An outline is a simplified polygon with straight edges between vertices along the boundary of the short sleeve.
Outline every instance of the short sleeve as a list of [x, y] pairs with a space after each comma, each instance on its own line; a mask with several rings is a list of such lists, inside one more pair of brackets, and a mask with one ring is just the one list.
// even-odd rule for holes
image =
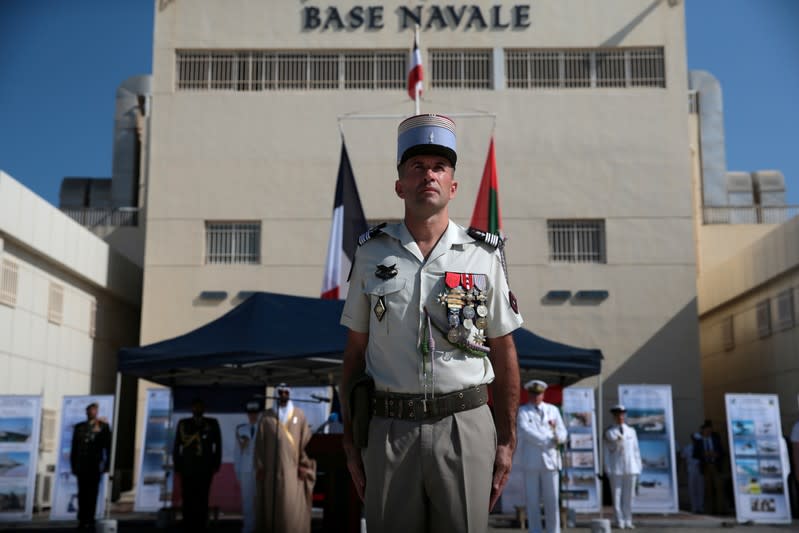
[[511, 307], [510, 292], [501, 261], [499, 250], [495, 250], [491, 255], [491, 265], [489, 277], [489, 290], [488, 321], [485, 333], [487, 338], [496, 338], [504, 336], [519, 328], [523, 322], [522, 316]]
[[340, 321], [340, 324], [354, 331], [361, 333], [367, 333], [369, 330], [369, 296], [363, 291], [364, 283], [364, 273], [363, 260], [359, 257], [360, 247], [356, 252], [347, 296]]

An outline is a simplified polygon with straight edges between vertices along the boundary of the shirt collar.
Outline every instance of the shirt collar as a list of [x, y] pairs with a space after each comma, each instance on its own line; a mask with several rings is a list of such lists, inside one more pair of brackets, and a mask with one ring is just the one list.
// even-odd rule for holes
[[[469, 243], [475, 242], [475, 239], [469, 235], [463, 227], [449, 220], [447, 228], [434, 248], [427, 260], [429, 262], [434, 260], [447, 251], [454, 247]], [[388, 225], [383, 230], [384, 233], [398, 240], [404, 247], [421, 261], [424, 261], [421, 253], [412, 235], [411, 235], [404, 222]]]

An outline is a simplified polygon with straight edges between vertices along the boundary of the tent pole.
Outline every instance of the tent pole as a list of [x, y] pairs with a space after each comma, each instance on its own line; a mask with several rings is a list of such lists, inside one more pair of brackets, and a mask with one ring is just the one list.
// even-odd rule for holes
[[604, 468], [604, 442], [603, 415], [604, 410], [602, 384], [601, 372], [597, 374], [598, 382], [598, 400], [597, 417], [599, 438], [598, 439], [598, 456], [600, 468], [599, 471], [600, 486], [598, 491], [599, 513], [599, 518], [603, 520], [603, 510]]
[[116, 381], [114, 401], [114, 410], [112, 432], [111, 452], [109, 464], [109, 482], [105, 496], [105, 519], [108, 519], [110, 515], [110, 504], [113, 487], [116, 480], [115, 469], [116, 451], [119, 428], [119, 415], [120, 403], [121, 381], [121, 374], [118, 370], [116, 374]]

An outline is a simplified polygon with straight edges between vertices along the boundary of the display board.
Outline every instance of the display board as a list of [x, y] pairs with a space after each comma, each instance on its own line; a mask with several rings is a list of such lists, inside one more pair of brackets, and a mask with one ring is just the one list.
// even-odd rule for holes
[[770, 394], [725, 394], [728, 435], [732, 476], [734, 487], [737, 521], [776, 524], [791, 523], [786, 477], [791, 467], [784, 462], [780, 449], [781, 429], [778, 396]]
[[169, 455], [172, 450], [172, 439], [170, 419], [172, 408], [172, 397], [170, 389], [160, 388], [147, 389], [146, 397], [144, 429], [139, 446], [139, 468], [136, 478], [136, 488], [134, 510], [138, 512], [155, 511], [170, 504], [173, 475], [166, 475], [171, 472], [167, 469]]
[[19, 521], [32, 519], [38, 456], [38, 452], [41, 418], [41, 396], [0, 396], [0, 521]]
[[[70, 460], [73, 431], [75, 425], [86, 420], [86, 407], [95, 401], [98, 405], [98, 418], [108, 423], [113, 433], [114, 395], [88, 395], [86, 396], [63, 396], [61, 413], [59, 445], [50, 517], [53, 520], [68, 520], [77, 518], [77, 478], [72, 474]], [[105, 514], [106, 491], [108, 487], [108, 474], [104, 474], [101, 479], [95, 518], [100, 518]]]
[[593, 388], [581, 387], [569, 387], [563, 390], [563, 403], [562, 410], [564, 422], [568, 430], [568, 437], [564, 452], [563, 461], [564, 467], [561, 478], [561, 498], [562, 506], [572, 508], [579, 512], [598, 512], [600, 508], [599, 495], [598, 461], [595, 402]]
[[678, 504], [672, 398], [671, 385], [620, 385], [618, 390], [620, 402], [627, 408], [626, 423], [636, 430], [641, 456], [642, 469], [633, 498], [632, 507], [633, 512], [677, 513], [679, 509]]

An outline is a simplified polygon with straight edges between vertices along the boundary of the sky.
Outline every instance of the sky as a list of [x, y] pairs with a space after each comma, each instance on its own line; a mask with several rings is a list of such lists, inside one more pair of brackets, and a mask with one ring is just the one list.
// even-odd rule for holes
[[[61, 182], [65, 176], [111, 177], [114, 106], [116, 89], [128, 77], [151, 73], [154, 2], [150, 0], [0, 0], [0, 168], [56, 206]], [[799, 205], [799, 31], [799, 0], [685, 0], [688, 68], [710, 71], [721, 83], [723, 93], [727, 165], [729, 170], [781, 169], [786, 178], [788, 204]]]

